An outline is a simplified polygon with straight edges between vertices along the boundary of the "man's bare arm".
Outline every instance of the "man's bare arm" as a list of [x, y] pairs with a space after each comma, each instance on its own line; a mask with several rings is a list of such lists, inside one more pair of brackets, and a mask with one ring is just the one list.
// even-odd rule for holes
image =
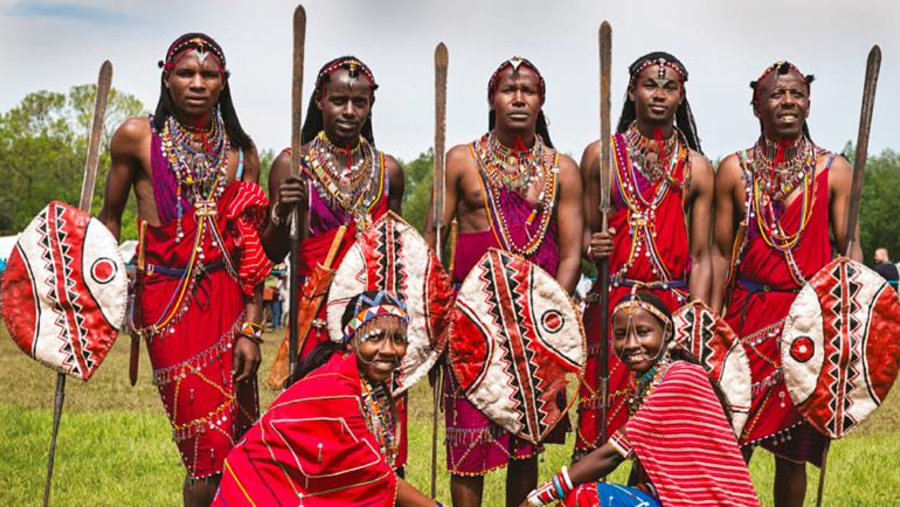
[[711, 252], [712, 286], [710, 305], [714, 311], [721, 312], [725, 303], [726, 284], [734, 244], [736, 216], [738, 210], [736, 202], [741, 181], [741, 172], [737, 157], [732, 155], [721, 162], [715, 178], [714, 201], [713, 243]]
[[601, 189], [599, 173], [601, 146], [600, 141], [595, 141], [586, 147], [583, 153], [580, 166], [583, 195], [583, 222], [584, 228], [582, 247], [587, 258], [586, 251], [590, 243], [592, 233], [601, 232], [602, 222], [602, 215], [599, 208], [600, 204]]
[[[838, 255], [847, 255], [848, 234], [847, 226], [852, 184], [852, 169], [847, 160], [840, 156], [836, 156], [829, 171], [828, 182], [830, 199], [829, 203], [832, 232], [834, 236]], [[858, 261], [862, 261], [861, 249], [858, 248], [859, 240], [857, 228], [856, 242], [850, 257]]]
[[712, 264], [710, 242], [710, 236], [714, 195], [715, 174], [709, 160], [699, 153], [692, 153], [691, 198], [689, 244], [691, 263], [691, 269], [688, 282], [689, 293], [692, 298], [699, 299], [708, 304], [711, 302]]
[[387, 172], [389, 184], [388, 208], [398, 215], [402, 216], [402, 202], [405, 189], [404, 173], [403, 169], [395, 159], [391, 156], [385, 154], [385, 168]]
[[106, 182], [103, 207], [98, 218], [107, 227], [117, 240], [120, 238], [122, 216], [136, 175], [140, 169], [141, 160], [139, 151], [145, 136], [149, 135], [149, 124], [146, 118], [131, 118], [123, 123], [115, 132], [110, 144], [111, 165]]
[[[462, 174], [464, 174], [466, 165], [470, 160], [470, 156], [465, 145], [458, 145], [448, 151], [445, 160], [445, 190], [443, 216], [443, 224], [441, 244], [445, 244], [449, 234], [449, 225], [457, 214], [457, 208], [460, 202]], [[425, 234], [425, 240], [430, 247], [434, 248], [436, 243], [434, 223], [434, 196], [432, 196], [426, 217]]]
[[584, 227], [581, 172], [573, 160], [566, 156], [560, 156], [559, 186], [559, 200], [557, 210], [557, 219], [559, 238], [559, 248], [560, 260], [557, 272], [557, 280], [570, 294], [574, 292], [580, 273]]
[[261, 243], [268, 257], [274, 262], [279, 262], [283, 260], [289, 251], [290, 211], [296, 205], [301, 205], [301, 226], [305, 226], [305, 220], [306, 196], [305, 185], [299, 178], [291, 177], [291, 157], [289, 152], [283, 152], [273, 162], [269, 177], [269, 185], [270, 207], [278, 206], [277, 211], [281, 221], [277, 227], [271, 220], [267, 222], [261, 234]]
[[250, 148], [245, 150], [244, 149], [243, 170], [241, 180], [258, 184], [260, 175], [260, 163], [257, 152], [255, 148]]

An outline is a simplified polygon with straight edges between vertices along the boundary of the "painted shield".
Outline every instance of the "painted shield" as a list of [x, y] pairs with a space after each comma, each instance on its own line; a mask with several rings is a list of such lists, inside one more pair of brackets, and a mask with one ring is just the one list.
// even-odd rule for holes
[[751, 373], [749, 360], [739, 338], [725, 321], [715, 314], [706, 304], [699, 300], [694, 300], [673, 313], [675, 341], [696, 356], [712, 378], [718, 382], [726, 397], [732, 414], [732, 425], [736, 435], [740, 435], [748, 418], [751, 404]]
[[533, 443], [541, 442], [561, 419], [571, 404], [564, 401], [570, 376], [582, 379], [585, 359], [585, 337], [578, 308], [552, 276], [527, 260], [496, 249], [490, 249], [478, 262], [463, 282], [454, 307], [452, 332], [449, 355], [453, 374], [467, 399], [497, 424], [518, 437]]
[[22, 233], [9, 260], [2, 288], [3, 316], [12, 338], [25, 353], [57, 371], [87, 380], [93, 375], [112, 346], [124, 322], [127, 305], [127, 276], [115, 239], [102, 223], [85, 212], [54, 200], [39, 213]]
[[394, 376], [393, 391], [395, 395], [404, 392], [425, 376], [445, 349], [449, 327], [449, 310], [452, 299], [452, 286], [436, 255], [414, 228], [393, 213], [388, 213], [365, 231], [348, 251], [336, 272], [329, 291], [327, 310], [329, 336], [334, 342], [342, 339], [341, 319], [347, 302], [362, 291], [381, 289], [393, 292], [406, 303], [409, 316], [408, 334], [409, 344], [406, 355]]
[[838, 258], [829, 263], [804, 285], [791, 307], [782, 335], [781, 358], [788, 392], [798, 410], [809, 423], [830, 438], [841, 438], [858, 425], [885, 400], [897, 376], [900, 359], [900, 306], [896, 293], [877, 273], [861, 264], [845, 258]]

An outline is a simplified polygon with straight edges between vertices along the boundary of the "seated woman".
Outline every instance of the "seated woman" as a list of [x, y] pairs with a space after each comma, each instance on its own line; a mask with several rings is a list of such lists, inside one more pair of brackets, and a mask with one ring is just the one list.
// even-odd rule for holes
[[[698, 505], [758, 506], [758, 501], [722, 401], [724, 397], [690, 353], [674, 345], [672, 316], [662, 301], [650, 293], [634, 293], [619, 304], [612, 313], [612, 349], [634, 375], [629, 402], [630, 416], [628, 422], [608, 439], [606, 444], [585, 456], [569, 469], [565, 467], [549, 481], [531, 492], [523, 506], [542, 506], [561, 501], [568, 506], [653, 506]], [[595, 482], [615, 470], [627, 458], [633, 462], [628, 486]]]
[[258, 505], [349, 506], [432, 506], [438, 505], [395, 474], [393, 463], [397, 451], [398, 419], [388, 383], [396, 366], [406, 353], [408, 318], [405, 305], [387, 291], [368, 291], [358, 295], [348, 303], [342, 321], [344, 335], [342, 343], [323, 342], [309, 356], [300, 373], [301, 378], [277, 398], [260, 420], [233, 449], [226, 460], [221, 485], [213, 504], [221, 506]]

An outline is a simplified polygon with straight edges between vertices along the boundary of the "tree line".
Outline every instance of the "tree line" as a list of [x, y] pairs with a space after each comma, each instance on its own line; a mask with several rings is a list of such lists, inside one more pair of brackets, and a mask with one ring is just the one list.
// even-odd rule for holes
[[[96, 84], [74, 86], [66, 93], [40, 91], [27, 95], [17, 105], [0, 115], [0, 236], [14, 234], [22, 230], [51, 199], [78, 205]], [[868, 158], [860, 217], [860, 242], [869, 265], [875, 248], [886, 247], [893, 256], [895, 262], [900, 256], [900, 220], [895, 209], [900, 191], [900, 154], [889, 149]], [[421, 231], [429, 205], [432, 183], [433, 152], [430, 148], [411, 161], [400, 161], [405, 173], [406, 191], [403, 201], [403, 217]], [[100, 211], [104, 186], [110, 163], [108, 151], [109, 140], [117, 125], [129, 117], [148, 114], [145, 106], [134, 95], [112, 89], [104, 125], [100, 163], [92, 210], [95, 215]], [[130, 198], [122, 222], [122, 239], [137, 239], [135, 198]], [[275, 156], [274, 150], [266, 149], [260, 152], [262, 186], [267, 189], [268, 171]], [[849, 142], [842, 152], [852, 158], [852, 147]]]

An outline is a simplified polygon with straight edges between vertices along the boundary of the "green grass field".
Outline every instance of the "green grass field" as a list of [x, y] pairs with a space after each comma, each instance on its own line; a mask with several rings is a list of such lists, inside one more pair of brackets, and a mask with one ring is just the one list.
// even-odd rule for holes
[[[140, 380], [135, 388], [129, 387], [127, 378], [129, 337], [122, 337], [89, 384], [69, 379], [57, 450], [51, 503], [65, 506], [180, 505], [182, 469], [163, 408], [151, 383], [147, 356], [142, 357]], [[0, 331], [0, 493], [0, 506], [40, 505], [42, 495], [51, 429], [55, 373], [28, 358], [17, 349], [4, 330]], [[854, 434], [832, 445], [826, 484], [825, 506], [897, 505], [900, 492], [900, 405], [895, 395]], [[410, 406], [410, 462], [406, 476], [422, 491], [429, 491], [431, 439], [431, 394], [426, 382], [412, 390]], [[771, 505], [772, 457], [764, 452], [757, 452], [750, 466], [763, 505]], [[572, 439], [564, 446], [551, 446], [540, 461], [542, 480], [569, 461]], [[503, 506], [505, 471], [488, 475], [485, 492], [485, 506]], [[449, 502], [449, 479], [445, 471], [443, 446], [439, 444], [438, 499]], [[268, 335], [261, 372], [265, 372], [274, 355], [278, 336]], [[813, 505], [819, 470], [811, 467], [807, 505]], [[267, 406], [275, 396], [265, 389], [261, 394], [262, 407]], [[627, 470], [619, 470], [612, 479], [623, 481]]]

